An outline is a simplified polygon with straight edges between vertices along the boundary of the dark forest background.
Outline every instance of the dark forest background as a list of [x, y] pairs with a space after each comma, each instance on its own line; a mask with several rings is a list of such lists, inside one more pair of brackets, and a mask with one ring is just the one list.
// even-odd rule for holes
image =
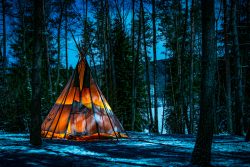
[[[164, 1], [134, 0], [129, 1], [121, 0], [85, 0], [81, 1], [67, 0], [45, 0], [36, 15], [34, 15], [34, 2], [30, 0], [2, 0], [0, 6], [0, 36], [0, 65], [0, 129], [4, 131], [21, 132], [30, 132], [31, 126], [32, 93], [34, 97], [33, 81], [36, 77], [34, 71], [41, 70], [41, 89], [39, 95], [41, 99], [41, 121], [45, 118], [72, 73], [72, 68], [68, 62], [75, 56], [68, 53], [71, 48], [76, 49], [72, 37], [73, 33], [81, 47], [85, 49], [87, 59], [91, 67], [93, 76], [107, 99], [113, 111], [121, 122], [126, 130], [143, 131], [147, 129], [152, 132], [161, 133], [158, 123], [158, 107], [163, 107], [163, 125], [169, 134], [196, 134], [200, 112], [201, 91], [209, 89], [204, 86], [201, 90], [202, 74], [202, 67], [208, 59], [202, 59], [202, 40], [202, 3], [197, 0], [168, 0]], [[215, 88], [213, 92], [214, 98], [213, 129], [214, 134], [224, 133], [242, 135], [246, 133], [250, 123], [250, 94], [250, 0], [222, 0], [214, 2], [215, 13], [213, 38], [215, 43], [214, 51], [215, 55], [214, 60], [215, 73], [213, 81]], [[38, 43], [41, 49], [40, 66], [34, 66], [36, 51], [33, 46]], [[41, 32], [37, 37], [36, 30]], [[208, 100], [213, 97], [207, 95]]]

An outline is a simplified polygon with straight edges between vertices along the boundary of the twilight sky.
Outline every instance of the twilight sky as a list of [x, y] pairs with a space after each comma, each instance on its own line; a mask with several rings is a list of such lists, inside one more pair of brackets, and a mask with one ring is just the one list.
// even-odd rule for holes
[[[82, 14], [81, 18], [80, 17], [73, 20], [74, 24], [70, 24], [70, 28], [74, 30], [75, 30], [74, 35], [77, 41], [81, 41], [81, 33], [83, 29], [83, 25], [81, 20], [84, 18], [83, 14], [85, 10], [84, 7], [83, 0], [76, 0], [75, 6], [74, 4], [73, 7], [76, 12], [77, 11]], [[78, 58], [78, 53], [77, 48], [74, 42], [71, 34], [69, 32], [68, 37], [68, 48], [69, 66], [75, 67], [74, 66], [76, 65]], [[10, 47], [11, 41], [15, 39], [14, 38], [12, 31], [12, 27], [10, 26], [13, 22], [13, 18], [7, 16], [6, 20], [7, 30], [7, 51], [8, 57], [10, 62], [14, 61], [11, 51]], [[158, 37], [157, 42], [157, 60], [163, 59], [167, 56], [165, 54], [166, 50], [163, 46], [164, 42], [164, 39], [159, 39]], [[61, 57], [63, 65], [65, 65], [65, 48], [64, 33], [62, 30], [61, 51]], [[126, 18], [126, 32], [130, 33], [131, 25], [131, 8], [128, 4], [128, 9], [130, 9]], [[218, 17], [218, 12], [221, 15], [222, 12], [219, 12], [220, 7], [220, 3], [216, 1], [216, 17]], [[89, 2], [88, 12], [88, 16], [91, 21], [93, 16], [90, 4]], [[148, 47], [149, 56], [150, 56], [152, 61], [152, 47]], [[146, 10], [147, 11], [151, 12], [151, 6], [145, 6]], [[159, 31], [157, 31], [157, 35], [161, 35]], [[115, 14], [113, 13], [115, 12], [111, 13], [111, 17]], [[0, 31], [2, 31], [2, 27], [0, 25]], [[56, 44], [53, 46], [57, 47]]]

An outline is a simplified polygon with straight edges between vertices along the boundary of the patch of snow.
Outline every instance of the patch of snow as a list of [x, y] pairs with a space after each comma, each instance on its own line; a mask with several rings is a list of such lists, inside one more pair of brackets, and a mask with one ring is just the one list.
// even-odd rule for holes
[[110, 161], [115, 163], [130, 164], [130, 162], [132, 166], [132, 164], [135, 165], [143, 165], [147, 164], [147, 166], [152, 166], [158, 164], [164, 164], [161, 158], [144, 158], [136, 159], [120, 158], [107, 157], [103, 159], [106, 159], [104, 160]]
[[132, 142], [130, 141], [128, 142], [124, 143], [126, 142], [118, 143], [119, 145], [123, 145], [132, 147], [137, 146], [141, 146], [145, 147], [150, 146], [154, 146], [159, 145], [157, 143], [153, 143], [141, 142]]
[[62, 145], [52, 145], [45, 147], [48, 148], [50, 150], [55, 150], [61, 154], [59, 155], [63, 155], [65, 156], [69, 154], [79, 155], [90, 156], [106, 156], [106, 154], [102, 153], [98, 153], [90, 151], [84, 149], [84, 147], [74, 146], [66, 146], [62, 147]]
[[54, 152], [48, 151], [44, 149], [32, 149], [25, 151], [30, 154], [45, 154], [56, 155], [56, 153]]
[[19, 151], [17, 150], [25, 151], [29, 149], [29, 147], [25, 146], [3, 146], [5, 147], [0, 147], [0, 150], [9, 151]]
[[34, 162], [27, 162], [25, 163], [29, 166], [39, 166], [41, 164]]
[[1, 138], [12, 137], [18, 137], [16, 136], [21, 137], [28, 137], [29, 135], [30, 134], [22, 133], [10, 133], [0, 132], [0, 140]]
[[[225, 143], [221, 142], [223, 143], [213, 143], [212, 146], [213, 151], [226, 152], [245, 152], [250, 151], [250, 143], [246, 142], [229, 142], [231, 143], [223, 142]], [[250, 158], [250, 155], [249, 156]]]
[[[170, 166], [179, 166], [188, 165], [195, 142], [195, 137], [188, 135], [161, 135], [149, 134], [142, 132], [129, 132], [130, 139], [121, 139], [117, 142], [93, 142], [88, 143], [82, 142], [77, 143], [64, 141], [59, 143], [55, 142], [45, 141], [41, 147], [36, 148], [29, 144], [28, 134], [6, 134], [0, 133], [0, 159], [6, 160], [13, 157], [4, 157], [5, 153], [12, 155], [16, 153], [25, 155], [25, 156], [39, 155], [43, 156], [45, 161], [47, 160], [46, 164], [51, 162], [46, 155], [56, 155], [56, 157], [64, 156], [72, 158], [73, 160], [77, 159], [81, 160], [82, 157], [88, 157], [90, 162], [94, 162], [96, 164], [106, 163], [103, 165], [114, 166], [144, 165], [159, 166], [163, 165]], [[212, 164], [216, 166], [240, 166], [244, 167], [247, 166], [250, 158], [250, 143], [245, 142], [243, 137], [223, 135], [216, 135], [213, 141], [212, 150]], [[32, 159], [31, 163], [39, 162]], [[84, 159], [78, 163], [81, 164], [85, 159]], [[15, 159], [11, 160], [15, 162]], [[32, 166], [34, 164], [28, 164]]]

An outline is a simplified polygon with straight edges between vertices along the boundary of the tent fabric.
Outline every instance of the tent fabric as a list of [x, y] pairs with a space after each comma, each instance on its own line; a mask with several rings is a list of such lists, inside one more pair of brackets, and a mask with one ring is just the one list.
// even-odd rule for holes
[[97, 84], [95, 83], [91, 74], [91, 71], [86, 60], [83, 57], [78, 63], [74, 72], [54, 105], [42, 124], [41, 129], [42, 129], [41, 133], [42, 137], [47, 138], [54, 138], [74, 140], [81, 141], [89, 140], [102, 139], [122, 138], [127, 137], [126, 133], [121, 124], [113, 112], [107, 101], [100, 90]]

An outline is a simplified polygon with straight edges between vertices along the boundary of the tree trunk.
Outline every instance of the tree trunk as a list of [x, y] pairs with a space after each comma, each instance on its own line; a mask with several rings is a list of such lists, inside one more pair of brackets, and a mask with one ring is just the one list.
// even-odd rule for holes
[[57, 95], [58, 91], [60, 79], [60, 67], [61, 61], [60, 63], [61, 58], [60, 55], [61, 47], [60, 49], [61, 45], [61, 26], [62, 22], [63, 10], [63, 5], [61, 1], [60, 4], [60, 13], [58, 26], [57, 35], [57, 55], [58, 53], [57, 60], [57, 75], [56, 84], [55, 89], [56, 87], [55, 92]]
[[110, 48], [110, 52], [111, 60], [110, 58], [111, 63], [111, 67], [112, 77], [111, 75], [112, 79], [112, 92], [113, 106], [112, 106], [114, 110], [116, 110], [117, 102], [117, 95], [116, 97], [117, 93], [116, 78], [115, 62], [114, 61], [114, 54], [112, 54], [111, 47]]
[[[26, 35], [26, 31], [25, 18], [25, 14], [23, 9], [21, 9], [22, 21], [22, 26], [23, 32], [22, 30], [23, 35], [22, 46], [23, 57], [25, 70], [25, 80], [26, 90], [30, 93], [29, 95], [33, 94], [32, 93], [31, 91], [32, 85], [30, 79], [30, 73], [28, 63], [27, 56]], [[22, 8], [22, 5], [20, 1], [19, 0], [19, 4], [20, 8]], [[25, 6], [23, 7], [24, 9], [25, 7]]]
[[175, 109], [176, 103], [176, 99], [175, 95], [174, 86], [173, 76], [172, 67], [171, 63], [169, 63], [169, 68], [170, 78], [171, 86], [172, 98], [174, 107]]
[[177, 94], [176, 99], [177, 97], [176, 103], [177, 101], [175, 108], [176, 106], [175, 110], [177, 111], [176, 117], [177, 115], [176, 124], [176, 130], [178, 130], [174, 133], [183, 133], [183, 116], [182, 91], [182, 55], [180, 45], [181, 44], [178, 39], [180, 37], [180, 33], [182, 32], [179, 32], [181, 28], [180, 27], [182, 26], [180, 22], [181, 4], [180, 0], [178, 0], [177, 4], [178, 10], [178, 14], [176, 11], [175, 18], [175, 30], [176, 28], [175, 36], [176, 34], [175, 38], [177, 39], [175, 45], [176, 43], [176, 52], [175, 52], [177, 59], [177, 74], [178, 80], [177, 82], [178, 86], [177, 90]]
[[42, 40], [42, 35], [43, 27], [42, 29], [43, 23], [43, 4], [43, 0], [38, 0], [34, 2], [34, 53], [32, 65], [32, 91], [31, 112], [31, 116], [30, 143], [33, 145], [41, 145], [41, 115], [41, 69], [42, 49], [42, 44], [41, 46]]
[[250, 118], [248, 118], [247, 121], [247, 133], [245, 139], [246, 142], [249, 142], [250, 140]]
[[[144, 16], [145, 16], [144, 11], [143, 1], [141, 2], [142, 8], [142, 17], [141, 15], [142, 20], [143, 40], [144, 53], [145, 57], [146, 69], [146, 77], [147, 93], [148, 109], [150, 118], [150, 122], [149, 127], [152, 127], [153, 125], [152, 107], [151, 100], [150, 83], [150, 79], [149, 74], [150, 73], [149, 68], [149, 62], [147, 53], [147, 49], [146, 34], [146, 30]], [[150, 131], [153, 129], [149, 128], [149, 132]]]
[[87, 21], [88, 17], [88, 0], [85, 0], [85, 9], [84, 24], [84, 44], [83, 45], [84, 49], [88, 49], [89, 41], [88, 26], [88, 19]]
[[[135, 63], [134, 63], [135, 65], [134, 72], [133, 76], [134, 75], [134, 102], [135, 104], [133, 116], [134, 121], [135, 123], [135, 117], [137, 106], [136, 107], [137, 92], [137, 88], [136, 79], [138, 72], [137, 74], [138, 69], [139, 61], [141, 42], [141, 24], [142, 8], [142, 0], [140, 0], [140, 7], [139, 18], [138, 33], [137, 46], [137, 50], [135, 58]], [[134, 127], [133, 128], [134, 130]]]
[[242, 135], [243, 131], [242, 130], [242, 123], [243, 105], [243, 91], [242, 84], [241, 59], [239, 47], [239, 40], [237, 26], [237, 13], [236, 0], [232, 0], [231, 7], [232, 7], [231, 12], [232, 12], [231, 19], [232, 32], [233, 46], [233, 53], [235, 57], [236, 61], [236, 93], [235, 110], [236, 108], [235, 117], [235, 134], [238, 135]]
[[107, 48], [107, 55], [108, 73], [108, 78], [109, 94], [110, 102], [113, 109], [114, 110], [116, 110], [116, 83], [115, 72], [114, 55], [112, 54], [111, 39], [111, 21], [109, 11], [109, 1], [107, 0], [105, 1], [106, 11], [106, 30], [107, 44], [106, 42]]
[[248, 127], [247, 134], [245, 140], [245, 141], [249, 142], [250, 140], [250, 127]]
[[[167, 84], [168, 80], [167, 73], [168, 75], [167, 66], [167, 62], [166, 60], [164, 64], [165, 66], [164, 73], [165, 71], [164, 78], [164, 89], [165, 91], [163, 93], [163, 100], [162, 98], [163, 103], [163, 107], [162, 120], [161, 134], [163, 134], [164, 130], [164, 126], [165, 116], [168, 109], [167, 102], [167, 90], [166, 92], [167, 88]], [[167, 59], [167, 54], [165, 54], [165, 59]]]
[[2, 51], [3, 63], [4, 67], [5, 67], [7, 62], [6, 47], [6, 20], [5, 22], [6, 18], [5, 20], [6, 16], [6, 0], [2, 0], [2, 20], [3, 36], [3, 53]]
[[217, 45], [217, 40], [218, 24], [218, 20], [216, 17], [215, 22], [215, 47], [216, 53], [215, 51], [216, 55], [216, 64], [217, 78], [216, 78], [218, 86], [217, 87], [216, 96], [217, 94], [216, 99], [215, 109], [214, 118], [214, 127], [213, 125], [214, 129], [213, 132], [214, 134], [218, 134], [218, 123], [217, 116], [218, 118], [217, 113], [217, 107], [219, 110], [220, 105], [221, 105], [220, 103], [221, 99], [220, 101], [221, 88], [220, 75], [218, 61], [217, 48], [218, 50]]
[[156, 54], [156, 19], [155, 4], [155, 0], [152, 0], [152, 17], [153, 33], [153, 70], [154, 86], [154, 115], [155, 113], [154, 118], [154, 127], [153, 131], [156, 133], [159, 133], [158, 126], [158, 106], [157, 101], [158, 103], [157, 96], [157, 71], [156, 67], [157, 69], [156, 63], [157, 59]]
[[186, 105], [185, 104], [184, 94], [185, 90], [184, 85], [184, 66], [183, 68], [184, 60], [184, 56], [186, 53], [185, 45], [186, 41], [187, 34], [187, 30], [188, 12], [188, 0], [186, 0], [185, 3], [185, 18], [183, 28], [182, 44], [181, 53], [181, 60], [180, 67], [181, 65], [180, 84], [180, 89], [181, 101], [180, 99], [181, 110], [183, 115], [184, 121], [181, 122], [183, 122], [185, 121], [185, 124], [184, 124], [183, 123], [182, 133], [185, 133], [185, 125], [186, 124], [187, 129], [189, 134], [191, 133], [190, 128], [190, 123], [188, 118], [187, 109]]
[[203, 33], [202, 40], [202, 55], [201, 59], [202, 63], [201, 80], [201, 84], [200, 107], [200, 117], [197, 137], [196, 140], [195, 147], [192, 154], [192, 161], [191, 159], [192, 164], [203, 166], [209, 166], [211, 159], [211, 150], [213, 135], [213, 115], [215, 111], [215, 95], [216, 87], [215, 89], [216, 82], [215, 78], [216, 70], [216, 66], [215, 33], [215, 19], [214, 4], [214, 0], [202, 0], [202, 35]]
[[192, 0], [192, 4], [190, 16], [191, 22], [191, 35], [190, 52], [190, 68], [189, 85], [189, 99], [190, 117], [190, 129], [191, 133], [194, 133], [194, 112], [193, 95], [193, 84], [194, 74], [193, 76], [194, 70], [194, 49], [195, 33], [194, 14], [195, 0]]
[[65, 61], [66, 65], [66, 77], [67, 79], [69, 75], [68, 66], [68, 16], [67, 7], [65, 10], [65, 59], [66, 63]]
[[117, 14], [119, 18], [120, 24], [121, 22], [123, 29], [124, 27], [124, 25], [121, 13], [118, 2], [117, 0], [114, 0], [115, 7], [117, 12]]
[[107, 97], [111, 104], [112, 102], [112, 94], [110, 93], [110, 89], [111, 91], [109, 84], [110, 86], [110, 79], [109, 81], [110, 75], [110, 68], [109, 61], [110, 55], [109, 40], [110, 40], [109, 37], [109, 4], [108, 0], [105, 0], [105, 51], [106, 53], [105, 57], [106, 55], [105, 63], [106, 69], [105, 76], [107, 91]]
[[134, 20], [135, 10], [134, 8], [135, 4], [135, 0], [132, 0], [132, 52], [133, 62], [133, 66], [132, 83], [132, 94], [131, 109], [132, 113], [130, 114], [132, 114], [131, 125], [131, 129], [133, 132], [134, 128], [135, 118], [136, 102], [136, 87], [135, 83], [136, 78], [135, 74], [136, 72], [136, 66], [135, 62], [137, 54], [136, 56], [134, 53], [134, 35], [135, 37], [134, 32]]
[[47, 25], [47, 21], [45, 15], [45, 4], [43, 4], [43, 10], [44, 22], [43, 27], [45, 35], [43, 35], [43, 39], [45, 43], [44, 50], [45, 57], [46, 61], [47, 73], [47, 78], [49, 83], [48, 87], [49, 85], [48, 91], [50, 99], [49, 99], [51, 103], [53, 99], [52, 85], [51, 76], [50, 60], [48, 45], [48, 36]]
[[3, 34], [2, 34], [3, 36], [2, 41], [1, 41], [3, 45], [3, 51], [2, 53], [2, 48], [0, 48], [0, 68], [1, 66], [0, 71], [1, 69], [0, 74], [1, 72], [0, 76], [0, 80], [1, 84], [0, 88], [4, 88], [6, 83], [7, 83], [6, 72], [7, 63], [6, 46], [6, 23], [5, 19], [6, 15], [6, 6], [5, 1], [7, 0], [2, 0], [1, 4], [2, 6], [2, 26]]
[[227, 0], [223, 0], [224, 12], [224, 43], [225, 55], [226, 73], [226, 102], [227, 120], [227, 128], [229, 133], [232, 134], [233, 130], [232, 123], [232, 109], [231, 92], [231, 79], [230, 58], [228, 48], [228, 29], [227, 31], [228, 25], [228, 21], [227, 16], [228, 18]]
[[[107, 46], [106, 48], [107, 42], [107, 28], [106, 23], [107, 25], [107, 19], [108, 13], [107, 11], [104, 13], [105, 10], [104, 9], [106, 9], [106, 0], [105, 0], [105, 4], [103, 4], [103, 0], [101, 0], [101, 5], [103, 9], [103, 14], [102, 28], [104, 29], [103, 34], [103, 63], [104, 73], [105, 83], [104, 81], [105, 89], [105, 94], [106, 92], [105, 96], [107, 99], [108, 102], [109, 100], [109, 92], [108, 83], [107, 66]], [[105, 17], [105, 21], [104, 19]]]

